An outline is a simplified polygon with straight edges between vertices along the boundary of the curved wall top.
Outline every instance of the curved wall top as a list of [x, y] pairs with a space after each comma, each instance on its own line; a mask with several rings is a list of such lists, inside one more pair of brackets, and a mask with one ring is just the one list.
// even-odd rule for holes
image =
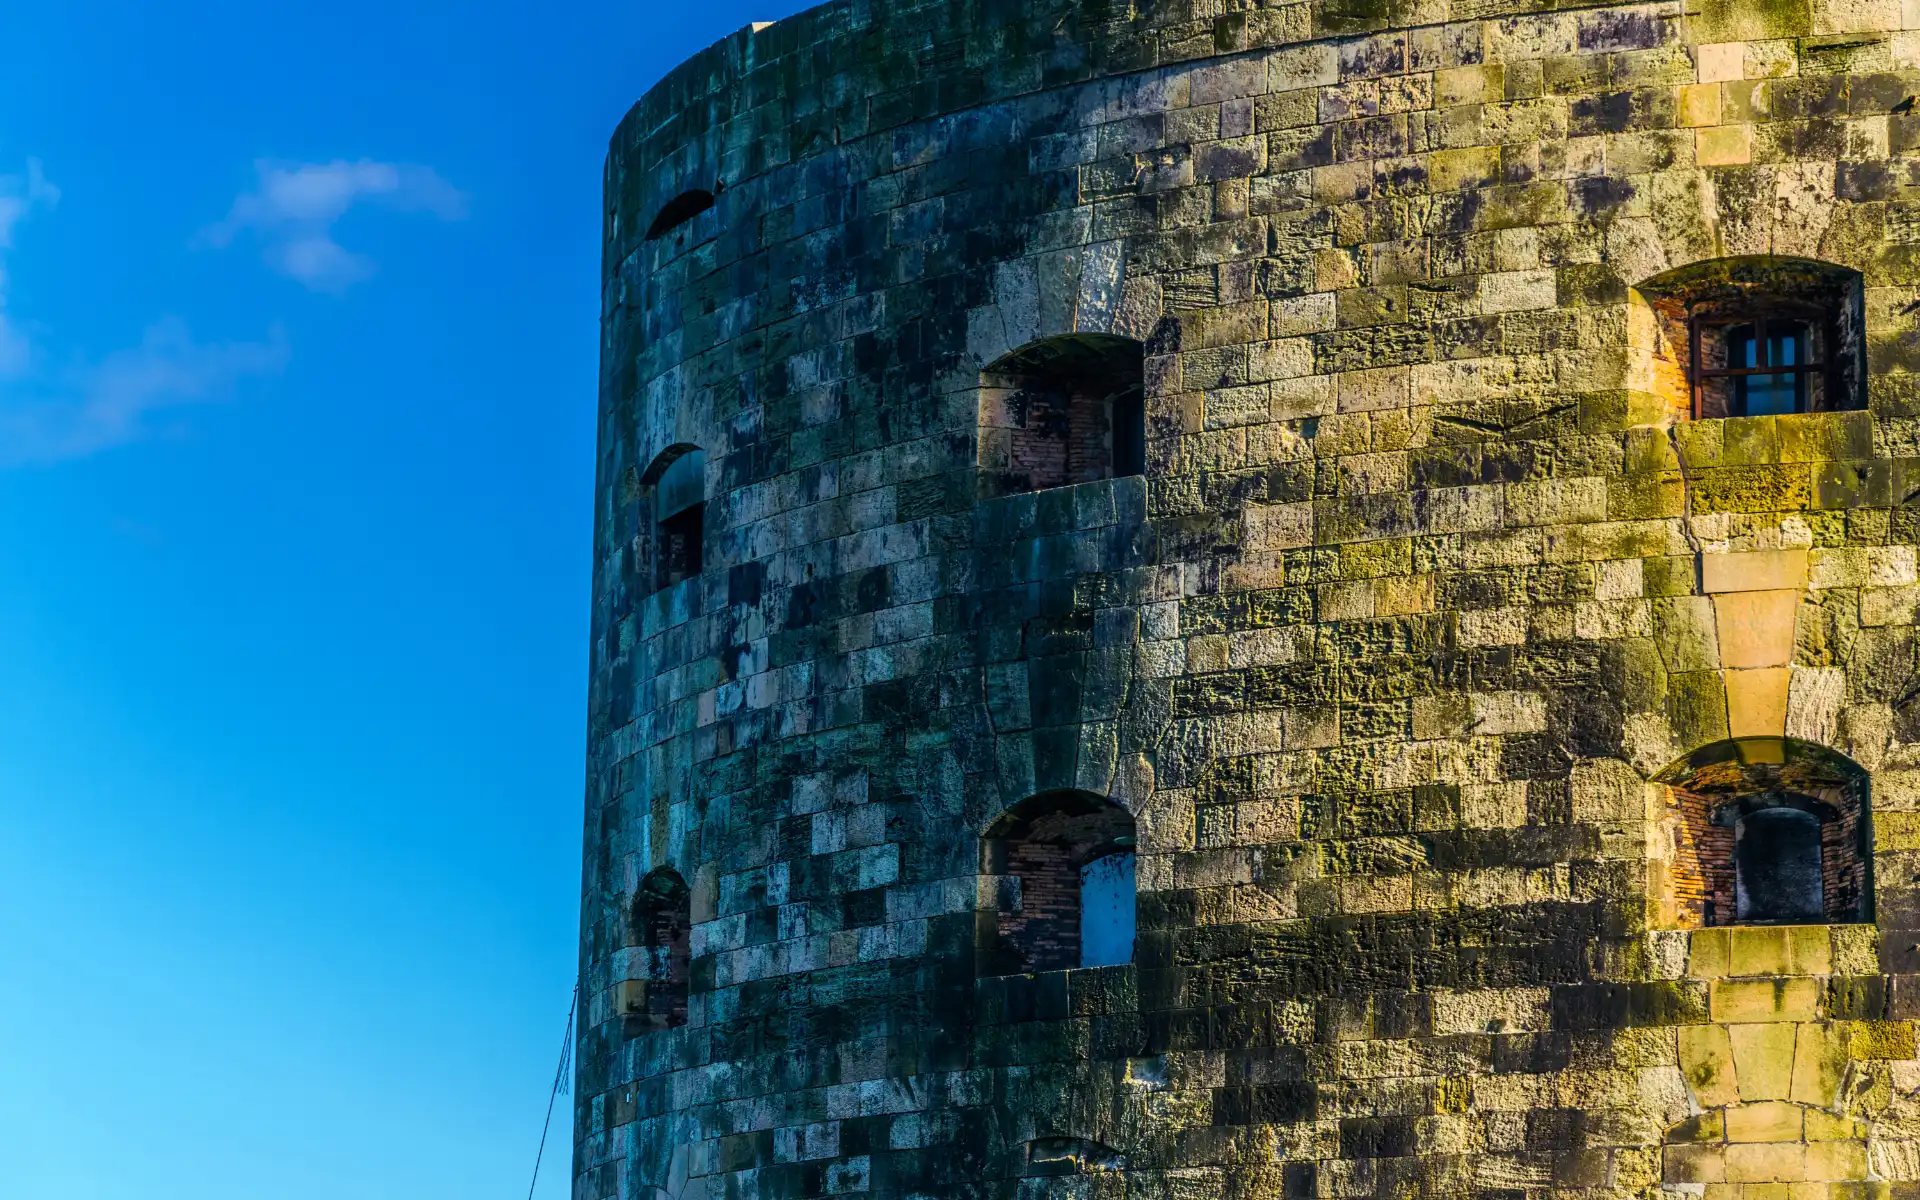
[[[672, 72], [620, 123], [608, 158], [576, 1165], [578, 1200], [747, 1197], [1324, 1196], [1904, 1196], [1920, 1181], [1920, 744], [1920, 110], [1920, 20], [1892, 0], [1586, 4], [1355, 0], [1237, 6], [1163, 0], [846, 0], [729, 37]], [[988, 366], [1067, 334], [1144, 362], [1146, 473], [1004, 496], [985, 485], [981, 433], [1037, 411]], [[993, 939], [1058, 898], [1006, 863], [1076, 863], [1060, 846], [982, 847], [999, 816], [1033, 796], [1109, 799], [1130, 818], [1138, 924], [1133, 963], [1009, 976]], [[1816, 815], [1826, 923], [1737, 925], [1740, 820], [1781, 806]], [[1750, 379], [1725, 360], [1737, 332], [1794, 346], [1793, 379]], [[703, 508], [655, 501], [661, 463], [697, 448]], [[634, 903], [647, 877], [667, 868], [688, 885], [667, 908]], [[1717, 416], [1786, 398], [1810, 411]]]

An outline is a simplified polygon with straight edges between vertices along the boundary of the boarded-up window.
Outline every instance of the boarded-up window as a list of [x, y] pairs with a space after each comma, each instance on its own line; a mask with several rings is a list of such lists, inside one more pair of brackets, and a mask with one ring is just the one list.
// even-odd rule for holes
[[1736, 915], [1740, 922], [1822, 921], [1824, 917], [1820, 818], [1810, 812], [1794, 807], [1769, 807], [1747, 813], [1737, 821], [1735, 843]]

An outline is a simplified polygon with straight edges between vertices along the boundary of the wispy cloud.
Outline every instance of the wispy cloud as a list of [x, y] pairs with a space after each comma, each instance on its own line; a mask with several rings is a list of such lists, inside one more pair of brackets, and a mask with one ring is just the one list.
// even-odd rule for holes
[[448, 221], [465, 215], [465, 196], [428, 167], [366, 160], [319, 163], [290, 163], [262, 160], [255, 163], [257, 187], [238, 196], [226, 218], [203, 231], [198, 241], [216, 247], [230, 246], [245, 233], [259, 238], [267, 265], [313, 290], [338, 294], [375, 272], [371, 258], [347, 249], [334, 237], [334, 227], [353, 207], [366, 201], [401, 211], [424, 212]]
[[14, 231], [34, 210], [54, 208], [60, 197], [60, 190], [46, 179], [41, 161], [29, 158], [25, 175], [0, 176], [0, 378], [16, 376], [27, 370], [31, 355], [31, 347], [28, 337], [13, 320], [8, 309], [8, 279], [4, 256], [14, 247]]
[[37, 161], [30, 161], [24, 175], [0, 176], [0, 467], [49, 462], [85, 456], [163, 430], [168, 411], [225, 399], [245, 377], [278, 371], [288, 357], [285, 339], [276, 327], [265, 342], [196, 342], [184, 322], [171, 318], [151, 324], [138, 344], [96, 359], [80, 359], [60, 370], [46, 366], [47, 354], [8, 312], [4, 254], [13, 248], [16, 228], [37, 209], [52, 209], [60, 195]]
[[38, 387], [24, 388], [9, 396], [0, 393], [0, 465], [39, 464], [82, 457], [165, 431], [167, 415], [176, 409], [226, 400], [247, 377], [278, 372], [288, 359], [288, 346], [277, 326], [265, 341], [205, 343], [195, 340], [182, 320], [167, 318], [150, 326], [139, 344], [72, 369]]

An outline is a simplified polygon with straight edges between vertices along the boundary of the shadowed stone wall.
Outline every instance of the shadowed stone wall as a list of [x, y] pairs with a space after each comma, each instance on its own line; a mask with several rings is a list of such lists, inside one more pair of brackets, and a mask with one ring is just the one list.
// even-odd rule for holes
[[[1200, 1197], [1906, 1197], [1920, 1178], [1920, 682], [1911, 627], [1920, 604], [1920, 9], [1889, 0], [1721, 0], [1594, 6], [1491, 0], [841, 0], [719, 43], [660, 82], [621, 123], [608, 158], [575, 1183], [577, 1199]], [[1809, 260], [1858, 273], [1867, 409], [1688, 422], [1669, 319], [1636, 286], [1715, 259]], [[989, 976], [1004, 878], [982, 873], [981, 836], [1013, 804], [1065, 789], [1111, 799], [1136, 823], [1139, 933], [1132, 965]], [[1701, 929], [1707, 874], [1684, 796], [1841, 763], [1870, 924]], [[1041, 337], [1127, 337], [1145, 345], [1147, 473], [1005, 497], [980, 484], [984, 369]], [[702, 571], [654, 590], [656, 464], [691, 447], [705, 452]], [[636, 895], [663, 868], [683, 880], [691, 930], [684, 969], [634, 934]], [[684, 1024], [628, 1011], [670, 985], [685, 970]]]

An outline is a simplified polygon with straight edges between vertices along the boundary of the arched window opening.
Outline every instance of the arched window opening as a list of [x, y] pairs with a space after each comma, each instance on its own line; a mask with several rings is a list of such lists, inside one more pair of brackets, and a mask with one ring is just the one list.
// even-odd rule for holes
[[716, 192], [703, 189], [693, 189], [682, 193], [670, 201], [661, 209], [647, 231], [646, 240], [657, 240], [678, 229], [714, 207], [717, 201]]
[[1658, 923], [1686, 928], [1743, 924], [1845, 923], [1871, 920], [1870, 816], [1865, 772], [1843, 756], [1819, 746], [1790, 739], [1750, 738], [1718, 743], [1700, 750], [1655, 776], [1666, 788], [1667, 804], [1654, 845], [1653, 895]]
[[1693, 419], [1779, 415], [1864, 408], [1864, 293], [1860, 274], [1847, 268], [1803, 259], [1756, 256], [1706, 261], [1667, 272], [1638, 286], [1652, 316], [1655, 391], [1667, 391], [1669, 404]]
[[997, 975], [1124, 964], [1133, 960], [1136, 925], [1134, 822], [1126, 810], [1108, 800], [1085, 792], [1066, 791], [1037, 795], [1008, 810], [989, 829], [982, 843], [983, 873], [1001, 878], [991, 927], [983, 941], [982, 973]]
[[661, 467], [657, 462], [652, 490], [654, 533], [654, 589], [665, 589], [702, 573], [704, 562], [705, 453], [697, 449], [683, 449]]
[[663, 867], [648, 874], [637, 890], [629, 912], [627, 946], [638, 953], [631, 963], [639, 977], [621, 985], [621, 1011], [630, 1033], [682, 1026], [687, 1022], [691, 916], [689, 888], [673, 869]]
[[1002, 358], [983, 371], [980, 408], [979, 461], [988, 493], [1009, 495], [1145, 472], [1144, 347], [1132, 339], [1103, 335], [1070, 335], [1039, 340]]

